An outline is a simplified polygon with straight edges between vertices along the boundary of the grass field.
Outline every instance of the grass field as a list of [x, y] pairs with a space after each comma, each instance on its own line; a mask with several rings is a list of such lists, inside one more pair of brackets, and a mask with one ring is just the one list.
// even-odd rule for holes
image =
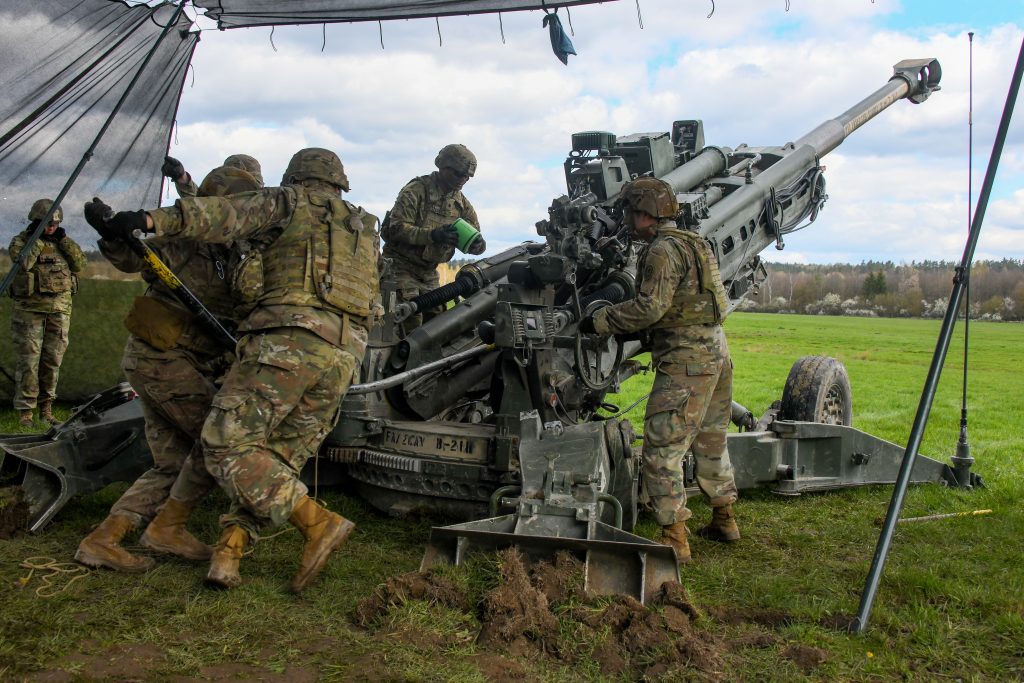
[[[733, 547], [694, 540], [694, 561], [682, 575], [692, 601], [705, 614], [692, 625], [721, 654], [714, 668], [645, 669], [647, 677], [668, 680], [1006, 681], [1024, 679], [1024, 568], [1020, 565], [1024, 520], [1020, 505], [1024, 483], [1024, 325], [972, 322], [968, 396], [971, 450], [988, 487], [970, 492], [923, 485], [908, 492], [904, 517], [992, 508], [992, 515], [899, 525], [867, 633], [854, 636], [834, 626], [855, 613], [892, 489], [885, 486], [783, 499], [763, 490], [745, 494], [737, 508], [744, 539]], [[260, 543], [243, 564], [244, 586], [225, 594], [203, 587], [204, 567], [163, 559], [145, 576], [58, 574], [48, 597], [38, 572], [21, 567], [26, 558], [42, 556], [68, 562], [80, 538], [103, 516], [124, 487], [113, 486], [97, 495], [71, 502], [43, 535], [0, 541], [0, 680], [416, 680], [632, 680], [643, 667], [605, 678], [596, 645], [581, 636], [573, 656], [499, 651], [478, 644], [479, 613], [411, 599], [394, 606], [364, 629], [353, 622], [354, 607], [388, 577], [417, 569], [432, 520], [391, 520], [373, 512], [360, 500], [337, 493], [321, 493], [331, 506], [359, 523], [358, 532], [327, 568], [317, 585], [298, 598], [285, 592], [302, 544], [293, 530]], [[900, 444], [906, 443], [939, 328], [935, 321], [736, 314], [726, 323], [737, 376], [735, 398], [759, 415], [780, 394], [791, 363], [802, 354], [832, 354], [847, 366], [853, 387], [855, 426]], [[963, 337], [960, 326], [937, 395], [921, 453], [944, 460], [953, 453], [959, 432]], [[449, 575], [474, 605], [497, 580], [497, 561], [485, 557]], [[212, 540], [225, 499], [218, 495], [199, 511], [192, 526], [199, 536]], [[647, 391], [652, 376], [635, 377], [613, 401], [624, 406]], [[583, 606], [562, 611], [558, 627], [571, 638]], [[692, 501], [695, 525], [704, 523], [710, 513], [702, 501]], [[653, 537], [655, 524], [643, 517], [637, 532]], [[13, 415], [0, 419], [0, 429], [13, 432]], [[643, 405], [630, 412], [640, 428]]]

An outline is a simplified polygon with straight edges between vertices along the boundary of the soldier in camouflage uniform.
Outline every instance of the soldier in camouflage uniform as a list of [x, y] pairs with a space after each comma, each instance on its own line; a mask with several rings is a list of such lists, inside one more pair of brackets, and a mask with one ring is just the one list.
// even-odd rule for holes
[[[199, 435], [217, 389], [214, 381], [227, 370], [224, 342], [216, 337], [167, 288], [139, 255], [107, 228], [104, 215], [111, 209], [97, 200], [86, 205], [86, 219], [101, 235], [99, 250], [122, 272], [140, 273], [150, 286], [144, 296], [137, 297], [124, 323], [131, 333], [125, 348], [122, 365], [126, 378], [139, 395], [153, 467], [142, 474], [112, 507], [106, 519], [81, 542], [74, 559], [86, 565], [128, 572], [143, 572], [154, 566], [151, 558], [132, 555], [119, 544], [128, 532], [149, 523], [139, 542], [144, 547], [196, 561], [209, 560], [213, 549], [187, 532], [186, 523], [194, 507], [217, 485], [205, 468]], [[153, 239], [148, 244], [189, 289], [200, 294], [206, 307], [221, 321], [232, 328], [235, 304], [226, 271], [232, 256], [226, 246], [187, 240]], [[189, 177], [177, 186], [181, 195], [220, 196], [258, 190], [263, 184], [246, 171], [226, 166], [214, 170], [196, 187]]]
[[248, 292], [256, 305], [241, 323], [237, 357], [217, 395], [201, 434], [207, 468], [232, 499], [231, 511], [220, 519], [223, 531], [210, 563], [207, 582], [227, 589], [240, 584], [239, 563], [246, 546], [258, 533], [289, 520], [307, 540], [292, 589], [300, 592], [318, 575], [332, 552], [342, 545], [356, 525], [313, 502], [299, 478], [300, 471], [336, 423], [340, 403], [363, 356], [368, 334], [368, 316], [377, 293], [379, 245], [375, 218], [340, 197], [350, 187], [339, 157], [328, 150], [313, 148], [295, 153], [284, 175], [283, 186], [226, 198], [182, 198], [173, 207], [146, 212], [120, 212], [109, 224], [124, 235], [138, 228], [172, 239], [192, 238], [219, 244], [244, 239], [259, 247], [240, 267], [261, 271], [236, 278], [236, 282], [261, 283]]
[[[381, 229], [381, 236], [384, 241], [383, 256], [391, 261], [389, 277], [395, 281], [397, 303], [402, 303], [439, 287], [438, 264], [451, 261], [460, 237], [453, 223], [461, 217], [479, 231], [479, 220], [474, 208], [461, 190], [476, 171], [477, 161], [472, 152], [462, 144], [450, 144], [440, 150], [435, 160], [438, 171], [410, 180], [399, 194]], [[440, 309], [421, 311], [404, 322], [406, 334], [438, 313]], [[469, 248], [469, 254], [481, 255], [486, 248], [485, 239], [478, 237]]]
[[692, 447], [698, 484], [713, 509], [712, 522], [698, 532], [701, 536], [730, 543], [740, 538], [732, 507], [738, 496], [727, 449], [727, 431], [731, 410], [733, 369], [721, 323], [728, 303], [711, 246], [695, 232], [680, 230], [674, 220], [679, 207], [670, 185], [656, 178], [639, 178], [623, 188], [626, 219], [638, 238], [651, 242], [641, 262], [636, 298], [601, 309], [580, 323], [580, 330], [605, 335], [649, 330], [652, 358], [657, 370], [645, 417], [643, 458], [644, 462], [642, 498], [650, 505], [663, 529], [662, 542], [675, 548], [680, 563], [690, 561], [686, 521], [692, 514], [686, 506], [683, 464], [685, 455]]
[[[58, 423], [51, 410], [56, 394], [60, 366], [69, 342], [69, 332], [73, 295], [77, 290], [77, 275], [86, 266], [86, 259], [81, 249], [59, 225], [62, 220], [62, 210], [57, 208], [39, 238], [33, 244], [11, 286], [10, 293], [14, 300], [11, 322], [13, 340], [16, 357], [14, 407], [19, 413], [20, 426], [32, 427], [34, 410], [38, 402], [41, 419], [52, 424]], [[29, 225], [12, 239], [8, 249], [12, 262], [20, 256], [26, 244], [52, 206], [52, 200], [43, 198], [34, 202], [28, 215]]]

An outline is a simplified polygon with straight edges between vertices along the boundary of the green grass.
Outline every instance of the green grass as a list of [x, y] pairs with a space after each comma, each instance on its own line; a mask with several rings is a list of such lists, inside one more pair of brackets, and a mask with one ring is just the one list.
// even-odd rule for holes
[[[696, 627], [725, 645], [721, 680], [996, 681], [1024, 679], [1024, 572], [1019, 561], [1024, 522], [1019, 503], [1024, 485], [1024, 408], [1024, 325], [972, 323], [968, 395], [971, 450], [988, 487], [968, 492], [924, 485], [909, 490], [902, 515], [911, 516], [992, 508], [992, 515], [899, 525], [865, 635], [852, 635], [830, 625], [855, 613], [891, 493], [891, 486], [782, 498], [765, 491], [746, 492], [737, 507], [744, 539], [731, 547], [695, 539], [693, 564], [684, 568], [684, 581], [695, 603], [713, 615], [724, 609], [747, 615], [772, 610], [790, 615], [786, 623], [768, 627], [747, 620], [701, 619]], [[474, 644], [475, 617], [415, 600], [398, 607], [370, 631], [351, 622], [353, 606], [389, 576], [417, 569], [432, 520], [393, 520], [377, 514], [359, 500], [334, 492], [324, 496], [333, 508], [358, 521], [359, 530], [314, 586], [299, 598], [285, 592], [302, 544], [293, 530], [262, 543], [243, 562], [244, 586], [224, 594], [203, 587], [204, 567], [166, 559], [144, 577], [95, 571], [52, 598], [36, 597], [37, 577], [19, 588], [20, 561], [36, 554], [69, 561], [79, 540], [116, 499], [123, 485], [72, 502], [44, 534], [0, 542], [0, 680], [17, 680], [36, 672], [64, 670], [69, 681], [101, 678], [97, 661], [130, 647], [154, 646], [161, 655], [151, 664], [135, 664], [138, 680], [162, 680], [178, 675], [213, 679], [221, 667], [252, 679], [252, 671], [310, 680], [486, 681], [482, 658], [493, 656]], [[802, 354], [831, 354], [844, 362], [852, 380], [855, 426], [899, 444], [906, 443], [939, 328], [935, 321], [735, 314], [726, 323], [736, 371], [735, 398], [759, 415], [781, 393], [791, 363]], [[943, 461], [954, 452], [959, 430], [963, 337], [959, 326], [920, 451]], [[595, 680], [602, 676], [596, 662], [508, 656], [527, 680]], [[452, 575], [476, 599], [496, 580], [494, 561], [482, 560]], [[216, 518], [227, 502], [218, 493], [196, 514], [193, 529], [206, 540], [216, 537]], [[825, 650], [825, 663], [805, 671], [784, 655], [793, 646]], [[624, 406], [647, 392], [652, 374], [631, 379], [613, 402]], [[748, 635], [764, 631], [773, 637], [766, 645], [742, 645]], [[710, 514], [702, 501], [692, 501], [697, 525]], [[653, 536], [654, 522], [644, 517], [637, 532]], [[643, 403], [629, 414], [640, 427]], [[12, 416], [2, 415], [0, 429], [10, 431]]]

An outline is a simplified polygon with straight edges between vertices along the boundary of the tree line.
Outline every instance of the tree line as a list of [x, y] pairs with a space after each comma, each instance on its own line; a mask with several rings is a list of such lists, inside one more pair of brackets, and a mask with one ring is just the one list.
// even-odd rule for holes
[[[891, 261], [866, 261], [859, 264], [766, 264], [770, 277], [742, 303], [739, 310], [817, 314], [899, 317], [943, 317], [959, 263], [943, 261], [926, 261], [896, 264]], [[976, 261], [970, 272], [969, 291], [972, 318], [991, 320], [1024, 320], [1024, 259]]]
[[[769, 276], [757, 291], [748, 295], [737, 310], [812, 314], [941, 318], [945, 312], [958, 263], [950, 261], [925, 261], [897, 264], [891, 261], [865, 261], [858, 264], [766, 264]], [[1024, 321], [1024, 260], [1003, 259], [976, 261], [970, 273], [970, 302], [972, 319]], [[98, 251], [85, 251], [88, 261], [83, 277], [97, 279], [134, 280], [139, 275], [122, 273], [111, 266]], [[441, 283], [451, 282], [460, 266], [471, 261], [454, 261], [442, 266]], [[6, 248], [0, 248], [0, 273], [7, 271], [10, 263]]]

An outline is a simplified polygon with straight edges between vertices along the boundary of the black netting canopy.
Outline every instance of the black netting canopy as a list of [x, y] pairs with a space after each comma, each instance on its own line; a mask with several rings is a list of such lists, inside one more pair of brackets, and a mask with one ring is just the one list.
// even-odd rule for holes
[[220, 28], [227, 28], [279, 24], [373, 21], [530, 10], [553, 10], [559, 7], [600, 3], [606, 0], [432, 0], [194, 0], [195, 6], [205, 8], [207, 16], [217, 21]]
[[4, 229], [4, 247], [12, 234], [27, 225], [26, 213], [34, 200], [44, 196], [55, 198], [103, 127], [108, 116], [148, 54], [153, 53], [143, 77], [130, 93], [113, 123], [101, 140], [62, 204], [67, 209], [69, 228], [80, 222], [81, 207], [95, 192], [119, 208], [157, 205], [161, 187], [159, 168], [166, 151], [184, 77], [199, 35], [188, 31], [191, 25], [184, 13], [158, 45], [157, 41], [177, 8], [137, 6], [107, 0], [6, 0], [0, 5], [0, 60], [4, 65], [0, 101], [0, 183], [3, 187], [0, 216]]
[[[95, 194], [121, 210], [158, 205], [162, 184], [159, 169], [167, 148], [186, 72], [199, 37], [186, 12], [203, 12], [225, 29], [260, 25], [369, 21], [540, 9], [551, 12], [560, 7], [596, 3], [601, 0], [375, 0], [190, 0], [171, 2], [108, 0], [4, 0], [0, 5], [0, 63], [4, 64], [0, 95], [0, 222], [4, 227], [4, 244], [28, 223], [26, 216], [34, 200], [43, 197], [57, 198], [69, 180], [74, 180], [62, 202], [69, 232], [83, 242], [91, 242], [91, 232], [81, 223], [81, 206]], [[566, 48], [558, 43], [552, 26], [552, 46], [564, 62]], [[109, 116], [124, 98], [116, 117]]]

